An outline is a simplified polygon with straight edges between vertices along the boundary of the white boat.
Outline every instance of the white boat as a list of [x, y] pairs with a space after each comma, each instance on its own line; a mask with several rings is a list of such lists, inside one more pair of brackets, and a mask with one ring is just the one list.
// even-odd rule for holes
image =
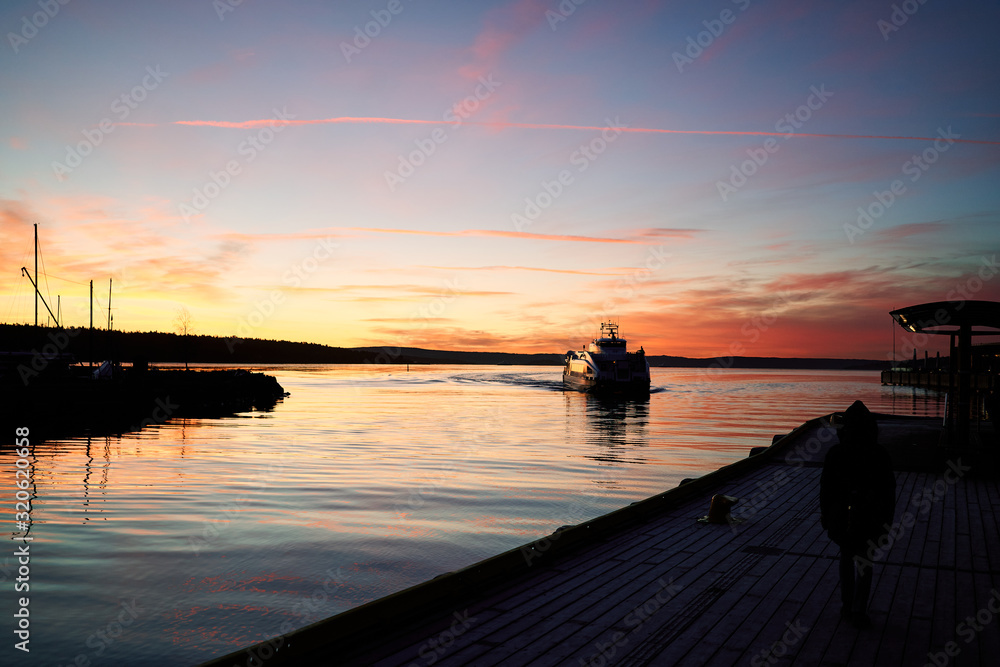
[[595, 393], [648, 394], [650, 389], [650, 368], [642, 348], [637, 352], [627, 352], [627, 340], [618, 337], [618, 324], [609, 321], [601, 324], [600, 337], [595, 339], [583, 351], [570, 351], [566, 353], [563, 375], [564, 387], [575, 390]]

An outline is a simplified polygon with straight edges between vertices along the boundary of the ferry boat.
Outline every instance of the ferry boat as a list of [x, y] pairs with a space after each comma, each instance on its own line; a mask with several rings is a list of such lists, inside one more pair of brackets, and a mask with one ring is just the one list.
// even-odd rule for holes
[[648, 394], [650, 389], [650, 368], [642, 348], [637, 352], [627, 352], [627, 341], [618, 335], [618, 324], [609, 321], [601, 323], [600, 337], [595, 339], [582, 351], [570, 351], [566, 353], [563, 375], [564, 386], [569, 389], [594, 393]]

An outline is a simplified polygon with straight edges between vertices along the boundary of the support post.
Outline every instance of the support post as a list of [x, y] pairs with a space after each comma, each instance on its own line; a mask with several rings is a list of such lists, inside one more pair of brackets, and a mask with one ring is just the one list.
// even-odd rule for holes
[[972, 342], [971, 324], [961, 324], [959, 331], [958, 351], [959, 355], [958, 378], [958, 412], [956, 421], [957, 431], [957, 443], [961, 446], [968, 446], [971, 406], [971, 388], [972, 373], [971, 364], [972, 352], [971, 348]]

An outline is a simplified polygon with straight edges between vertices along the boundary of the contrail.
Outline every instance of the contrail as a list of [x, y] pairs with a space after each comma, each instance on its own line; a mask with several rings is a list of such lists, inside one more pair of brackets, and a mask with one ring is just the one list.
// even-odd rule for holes
[[[455, 121], [406, 119], [377, 117], [336, 117], [334, 118], [293, 120], [271, 119], [250, 120], [237, 122], [200, 120], [175, 121], [167, 124], [216, 127], [231, 129], [253, 129], [273, 126], [339, 124], [402, 124], [425, 125], [453, 125]], [[713, 135], [768, 137], [795, 137], [857, 139], [902, 140], [929, 142], [937, 141], [941, 137], [819, 133], [790, 133], [758, 131], [706, 130], [682, 130], [657, 128], [615, 127], [616, 131], [627, 133], [650, 134]], [[481, 122], [463, 121], [463, 124], [499, 129], [533, 129], [602, 131], [608, 126], [499, 122]], [[1000, 141], [956, 138], [949, 138], [952, 142], [969, 144], [1000, 145]], [[152, 124], [122, 123], [118, 124], [148, 127]]]

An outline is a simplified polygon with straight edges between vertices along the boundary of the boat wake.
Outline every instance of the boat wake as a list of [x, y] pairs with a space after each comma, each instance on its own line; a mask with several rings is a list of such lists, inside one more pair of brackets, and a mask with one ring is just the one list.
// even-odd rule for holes
[[[567, 391], [561, 376], [553, 373], [526, 372], [522, 373], [512, 372], [507, 373], [464, 373], [449, 377], [450, 381], [460, 384], [485, 384], [504, 385], [533, 388], [545, 391], [553, 391], [560, 392]], [[649, 394], [666, 392], [668, 387], [654, 386], [650, 388]]]
[[511, 372], [509, 373], [465, 373], [453, 376], [449, 379], [460, 384], [495, 384], [533, 388], [548, 391], [562, 391], [563, 387], [560, 376], [555, 373], [521, 373]]

